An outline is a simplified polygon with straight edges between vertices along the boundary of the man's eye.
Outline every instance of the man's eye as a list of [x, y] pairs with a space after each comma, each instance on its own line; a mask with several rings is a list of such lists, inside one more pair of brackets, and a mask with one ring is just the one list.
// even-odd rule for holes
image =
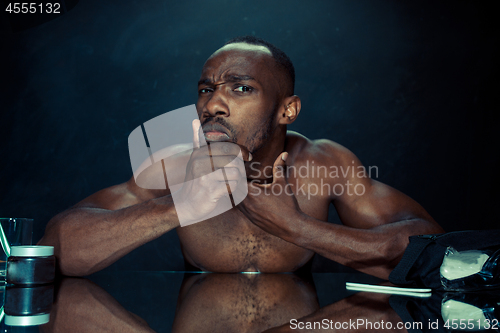
[[203, 88], [199, 90], [199, 94], [203, 94], [205, 93], [212, 92], [213, 90], [209, 88]]
[[248, 86], [240, 86], [236, 88], [235, 87], [234, 91], [239, 92], [248, 92], [252, 91], [252, 88]]

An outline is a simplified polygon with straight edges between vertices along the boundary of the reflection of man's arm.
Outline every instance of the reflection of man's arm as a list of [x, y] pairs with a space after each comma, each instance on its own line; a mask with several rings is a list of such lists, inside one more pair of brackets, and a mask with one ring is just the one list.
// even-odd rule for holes
[[[294, 320], [282, 326], [270, 329], [263, 332], [270, 333], [301, 332], [369, 332], [373, 331], [380, 332], [408, 332], [404, 329], [404, 324], [394, 310], [389, 305], [389, 299], [390, 295], [371, 293], [359, 293], [322, 308], [316, 312], [301, 318], [293, 318]], [[379, 329], [370, 328], [369, 323], [373, 325], [382, 325], [382, 321], [384, 326], [378, 326]], [[306, 329], [307, 325], [313, 329]], [[314, 329], [314, 323], [316, 323], [316, 329]], [[399, 325], [403, 328], [398, 329]], [[391, 329], [387, 329], [390, 325]]]
[[111, 296], [101, 288], [88, 280], [84, 279], [69, 278], [62, 281], [58, 292], [56, 301], [50, 313], [50, 322], [40, 327], [40, 331], [44, 333], [69, 332], [87, 332], [91, 333], [100, 332], [154, 332], [143, 319], [127, 311]]

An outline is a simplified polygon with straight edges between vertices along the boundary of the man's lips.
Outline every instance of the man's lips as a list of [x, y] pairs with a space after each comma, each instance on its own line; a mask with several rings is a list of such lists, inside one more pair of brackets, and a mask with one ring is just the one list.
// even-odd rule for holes
[[225, 133], [217, 131], [211, 131], [209, 132], [205, 132], [205, 137], [206, 141], [225, 141], [229, 140], [229, 136]]
[[208, 141], [227, 141], [230, 139], [229, 135], [229, 131], [223, 126], [217, 123], [213, 123], [211, 124], [207, 124], [203, 126], [203, 131], [205, 135], [205, 139]]

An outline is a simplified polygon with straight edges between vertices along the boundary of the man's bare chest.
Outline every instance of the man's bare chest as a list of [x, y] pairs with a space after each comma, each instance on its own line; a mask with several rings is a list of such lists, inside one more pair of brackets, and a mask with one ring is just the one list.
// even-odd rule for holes
[[[299, 247], [273, 235], [259, 228], [242, 213], [236, 207], [226, 212], [210, 219], [186, 227], [178, 228], [177, 230], [186, 259], [194, 265], [203, 269], [214, 271], [242, 271], [249, 270], [272, 271], [291, 271], [297, 268], [311, 257], [312, 252]], [[326, 220], [328, 215], [328, 199], [317, 196], [313, 199], [307, 195], [298, 194], [296, 197], [300, 207], [303, 212], [318, 219]]]

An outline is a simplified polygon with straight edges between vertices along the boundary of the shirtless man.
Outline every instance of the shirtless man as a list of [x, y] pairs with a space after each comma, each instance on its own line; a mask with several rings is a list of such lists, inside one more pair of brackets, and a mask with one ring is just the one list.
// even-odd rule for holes
[[[218, 272], [239, 272], [243, 271], [282, 272], [293, 271], [304, 265], [316, 253], [340, 263], [385, 279], [403, 255], [410, 235], [440, 233], [442, 229], [418, 203], [394, 189], [359, 173], [340, 173], [338, 177], [301, 177], [299, 173], [285, 173], [287, 169], [330, 167], [362, 167], [355, 155], [340, 145], [328, 140], [310, 140], [300, 134], [287, 131], [287, 125], [295, 121], [301, 109], [301, 101], [294, 93], [294, 68], [285, 54], [267, 42], [251, 37], [233, 39], [214, 53], [204, 65], [198, 87], [197, 111], [215, 162], [238, 153], [221, 146], [227, 140], [242, 148], [248, 180], [248, 195], [243, 202], [223, 214], [182, 228], [169, 190], [146, 190], [137, 186], [134, 180], [99, 191], [53, 218], [49, 223], [40, 244], [54, 246], [61, 272], [66, 275], [86, 275], [105, 268], [134, 249], [176, 228], [186, 261], [202, 270]], [[210, 211], [220, 195], [208, 191], [192, 190], [183, 187], [193, 214]], [[185, 174], [199, 182], [198, 188], [204, 188], [203, 180], [197, 173], [197, 163], [204, 157], [193, 150]], [[329, 203], [334, 203], [343, 225], [327, 223]], [[303, 191], [314, 184], [322, 190], [312, 195]], [[328, 190], [326, 183], [333, 189], [336, 185], [344, 187], [344, 192]], [[351, 193], [356, 186], [364, 191], [360, 195]], [[277, 186], [287, 191], [277, 191], [271, 192], [272, 186]], [[350, 186], [351, 194], [347, 193], [346, 185]]]

